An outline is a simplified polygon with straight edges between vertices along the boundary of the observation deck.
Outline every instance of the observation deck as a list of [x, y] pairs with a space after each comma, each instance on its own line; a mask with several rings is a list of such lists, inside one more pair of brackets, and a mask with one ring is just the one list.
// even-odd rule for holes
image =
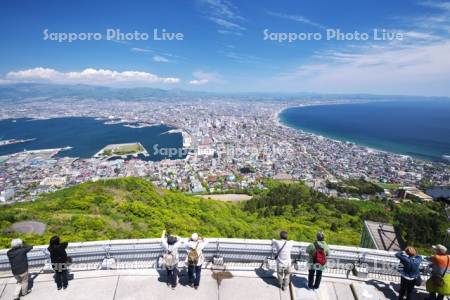
[[[199, 289], [195, 290], [187, 285], [187, 275], [186, 268], [180, 268], [180, 283], [174, 291], [166, 286], [165, 271], [158, 268], [158, 259], [162, 254], [160, 239], [114, 240], [77, 243], [70, 243], [67, 252], [73, 259], [69, 277], [69, 287], [65, 290], [57, 291], [45, 246], [35, 246], [28, 255], [31, 277], [32, 293], [23, 298], [28, 300], [60, 298], [77, 300], [86, 299], [106, 300], [129, 299], [178, 299], [189, 300], [218, 299], [222, 300], [235, 299], [283, 300], [292, 299], [325, 300], [380, 299], [397, 299], [400, 278], [397, 269], [398, 261], [391, 252], [354, 247], [338, 246], [331, 246], [328, 269], [324, 272], [320, 289], [313, 291], [307, 289], [307, 259], [306, 248], [309, 243], [295, 242], [291, 256], [297, 267], [293, 274], [292, 283], [286, 291], [279, 290], [275, 272], [261, 267], [265, 258], [271, 256], [271, 240], [259, 240], [208, 238], [209, 243], [204, 250], [205, 260]], [[0, 299], [13, 299], [15, 281], [10, 272], [10, 268], [5, 249], [0, 251]], [[418, 287], [415, 299], [426, 299], [426, 294], [423, 287]], [[422, 266], [423, 278], [427, 279], [428, 265], [425, 261]], [[180, 247], [180, 260], [183, 261], [188, 254]]]

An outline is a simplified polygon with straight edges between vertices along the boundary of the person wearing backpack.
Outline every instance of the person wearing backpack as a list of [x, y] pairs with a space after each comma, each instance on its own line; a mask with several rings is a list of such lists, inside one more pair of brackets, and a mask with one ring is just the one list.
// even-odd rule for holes
[[179, 270], [178, 271], [179, 254], [178, 250], [182, 242], [180, 238], [170, 235], [171, 234], [166, 235], [166, 231], [164, 229], [161, 239], [161, 244], [163, 251], [163, 260], [167, 273], [167, 285], [174, 289], [176, 288], [178, 280], [178, 276]]
[[401, 278], [399, 294], [399, 300], [404, 300], [404, 296], [408, 300], [412, 299], [413, 290], [416, 285], [421, 285], [420, 269], [420, 265], [423, 260], [421, 256], [417, 255], [415, 248], [411, 247], [406, 247], [404, 251], [396, 253], [395, 256], [399, 259], [401, 264], [400, 269]]
[[319, 231], [316, 236], [316, 241], [308, 246], [306, 250], [309, 256], [309, 260], [308, 262], [309, 266], [308, 285], [308, 289], [318, 289], [320, 285], [323, 270], [325, 269], [327, 261], [330, 251], [329, 247], [324, 240], [324, 233], [321, 231]]
[[292, 269], [291, 262], [291, 251], [293, 246], [293, 242], [288, 240], [288, 233], [285, 231], [280, 231], [280, 240], [272, 239], [272, 248], [273, 252], [277, 265], [277, 272], [278, 280], [280, 288], [284, 291], [288, 286], [290, 282], [291, 278], [291, 273]]
[[444, 246], [439, 244], [432, 246], [435, 253], [431, 258], [432, 264], [432, 270], [430, 278], [426, 284], [426, 289], [430, 294], [430, 300], [443, 300], [445, 296], [450, 296], [450, 255], [447, 254], [447, 248]]
[[188, 271], [189, 285], [193, 288], [198, 289], [200, 282], [201, 273], [202, 265], [204, 262], [203, 249], [208, 243], [203, 237], [199, 237], [198, 233], [193, 233], [191, 237], [188, 241], [186, 245], [187, 255], [186, 259], [188, 267]]

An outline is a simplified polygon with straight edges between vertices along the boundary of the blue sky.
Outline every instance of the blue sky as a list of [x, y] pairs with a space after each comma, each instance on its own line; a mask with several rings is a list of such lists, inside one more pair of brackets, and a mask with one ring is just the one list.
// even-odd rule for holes
[[[450, 95], [450, 1], [428, 0], [306, 1], [294, 0], [274, 1], [186, 0], [143, 1], [47, 1], [5, 0], [0, 3], [0, 83], [25, 82], [77, 83], [116, 86], [143, 86], [217, 91], [354, 93], [436, 95]], [[44, 40], [44, 29], [49, 33], [102, 33], [102, 40], [63, 42]], [[118, 29], [123, 33], [136, 31], [149, 34], [149, 40], [106, 40], [106, 29]], [[368, 40], [327, 39], [327, 30], [351, 34], [356, 32], [368, 34]], [[183, 40], [162, 41], [153, 39], [154, 29], [183, 34]], [[281, 34], [322, 34], [320, 39], [307, 40], [279, 41]], [[402, 39], [386, 40], [374, 40], [373, 29], [401, 35]], [[265, 31], [273, 35], [265, 39]]]

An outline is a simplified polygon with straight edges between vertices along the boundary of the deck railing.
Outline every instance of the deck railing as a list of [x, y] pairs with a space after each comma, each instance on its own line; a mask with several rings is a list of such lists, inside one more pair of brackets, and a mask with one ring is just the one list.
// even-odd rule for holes
[[[112, 240], [76, 243], [70, 243], [66, 253], [73, 259], [72, 270], [91, 270], [105, 268], [131, 269], [136, 268], [156, 268], [158, 259], [162, 254], [160, 239], [138, 239], [136, 240]], [[398, 259], [394, 257], [394, 252], [390, 252], [356, 247], [338, 246], [330, 246], [331, 253], [328, 259], [328, 267], [326, 272], [340, 274], [347, 276], [352, 275], [379, 279], [398, 280]], [[220, 265], [225, 268], [230, 269], [259, 268], [266, 258], [272, 256], [271, 240], [210, 238], [203, 252], [206, 260], [205, 267]], [[30, 269], [35, 272], [49, 270], [49, 255], [46, 250], [47, 246], [36, 246], [28, 254]], [[306, 271], [308, 258], [306, 251], [308, 243], [294, 242], [292, 253], [292, 258], [296, 263], [297, 271]], [[10, 266], [6, 253], [7, 249], [0, 250], [0, 273], [9, 272]], [[424, 277], [428, 274], [428, 264], [425, 260], [421, 267]], [[180, 261], [184, 260], [187, 254], [185, 248], [180, 247]]]

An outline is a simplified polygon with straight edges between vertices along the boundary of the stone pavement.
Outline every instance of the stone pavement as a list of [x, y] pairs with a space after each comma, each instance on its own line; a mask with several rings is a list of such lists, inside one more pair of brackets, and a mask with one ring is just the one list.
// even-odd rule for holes
[[[224, 300], [246, 299], [271, 300], [291, 300], [291, 295], [298, 300], [350, 300], [357, 299], [372, 300], [397, 299], [394, 289], [398, 289], [398, 285], [374, 280], [358, 281], [335, 277], [324, 277], [320, 290], [314, 291], [306, 289], [306, 275], [297, 273], [292, 280], [292, 290], [282, 291], [277, 287], [277, 279], [270, 273], [265, 271], [252, 269], [236, 271], [219, 271], [203, 270], [200, 287], [197, 291], [187, 285], [187, 274], [183, 271], [180, 278], [180, 284], [174, 291], [165, 285], [165, 272], [153, 269], [140, 269], [138, 270], [112, 270], [78, 271], [70, 274], [69, 287], [65, 290], [57, 291], [53, 278], [53, 274], [39, 274], [32, 279], [32, 293], [22, 298], [28, 300], [62, 299], [73, 300], [93, 299], [98, 300], [120, 300], [137, 299], [160, 300], [174, 299], [193, 300], [209, 300], [213, 299]], [[12, 300], [15, 286], [15, 279], [10, 277], [0, 279], [0, 300]], [[422, 296], [416, 299], [424, 299]]]

